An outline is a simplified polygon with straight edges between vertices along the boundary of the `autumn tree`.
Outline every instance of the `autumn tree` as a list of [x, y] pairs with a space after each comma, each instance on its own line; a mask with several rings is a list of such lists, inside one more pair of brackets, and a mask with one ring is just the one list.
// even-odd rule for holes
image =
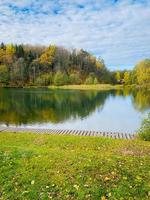
[[9, 76], [8, 74], [8, 70], [6, 66], [7, 65], [0, 65], [0, 83], [5, 84], [7, 85]]
[[150, 83], [150, 59], [146, 59], [142, 61], [140, 61], [135, 67], [135, 71], [138, 85], [139, 84], [146, 84]]
[[50, 67], [53, 71], [53, 65], [55, 60], [56, 46], [52, 45], [50, 46], [49, 46], [41, 56], [40, 55], [39, 61], [41, 65], [43, 65], [46, 70], [48, 70]]
[[124, 78], [123, 76], [124, 83], [125, 85], [129, 85], [131, 83], [130, 76], [130, 72], [126, 71], [125, 73], [124, 71]]
[[121, 76], [120, 71], [117, 71], [115, 76], [118, 84], [119, 82], [120, 84], [121, 78]]
[[104, 61], [101, 57], [97, 57], [86, 51], [82, 49], [67, 49], [63, 47], [52, 45], [48, 47], [43, 46], [39, 46], [11, 44], [0, 43], [0, 57], [1, 75], [0, 79], [1, 83], [11, 86], [38, 85], [44, 85], [55, 84], [59, 85], [66, 84], [88, 84], [107, 83], [112, 84], [121, 83], [124, 81], [125, 84], [146, 84], [150, 83], [150, 60], [147, 59], [138, 63], [135, 68], [131, 71], [125, 71], [123, 70], [110, 72], [105, 65]]
[[8, 67], [9, 75], [11, 83], [12, 82], [15, 80], [13, 76], [13, 73], [14, 69], [13, 65], [15, 61], [15, 48], [13, 44], [8, 44], [7, 46], [6, 44], [5, 58], [4, 57], [5, 62], [4, 60], [5, 63]]

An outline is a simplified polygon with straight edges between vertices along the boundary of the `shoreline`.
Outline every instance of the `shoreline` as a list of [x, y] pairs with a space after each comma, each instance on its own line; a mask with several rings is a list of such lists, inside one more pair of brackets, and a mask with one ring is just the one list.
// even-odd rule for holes
[[0, 88], [21, 88], [25, 89], [36, 88], [54, 89], [65, 89], [72, 90], [70, 89], [75, 90], [100, 90], [98, 91], [103, 90], [101, 91], [106, 90], [114, 90], [119, 89], [130, 88], [134, 88], [136, 87], [132, 85], [128, 86], [121, 85], [117, 84], [119, 85], [104, 84], [88, 85], [80, 84], [82, 85], [66, 85], [58, 86], [54, 85], [46, 86], [18, 86], [20, 87], [16, 86], [0, 86]]
[[99, 84], [95, 85], [72, 85], [56, 86], [48, 86], [49, 89], [60, 89], [75, 90], [100, 90], [98, 91], [105, 90], [110, 90], [123, 89], [123, 86], [122, 85], [118, 85], [102, 84]]
[[14, 86], [0, 86], [0, 88], [18, 88], [29, 89], [36, 88], [53, 89], [57, 89], [74, 90], [94, 90], [98, 91], [111, 90], [115, 90], [132, 89], [145, 89], [149, 91], [150, 85], [146, 85], [142, 86], [138, 85], [118, 85], [104, 84], [88, 85], [83, 84], [79, 85], [66, 85], [58, 86], [54, 85], [46, 86], [18, 86], [20, 87]]

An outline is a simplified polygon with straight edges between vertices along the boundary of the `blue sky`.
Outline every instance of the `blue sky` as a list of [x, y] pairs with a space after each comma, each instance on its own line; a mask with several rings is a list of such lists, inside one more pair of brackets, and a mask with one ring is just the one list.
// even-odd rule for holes
[[39, 44], [44, 45], [55, 44], [69, 48], [82, 48], [94, 54], [103, 58], [108, 68], [113, 69], [122, 69], [126, 68], [128, 69], [132, 67], [140, 60], [146, 58], [150, 58], [150, 0], [0, 0], [0, 42], [11, 43]]

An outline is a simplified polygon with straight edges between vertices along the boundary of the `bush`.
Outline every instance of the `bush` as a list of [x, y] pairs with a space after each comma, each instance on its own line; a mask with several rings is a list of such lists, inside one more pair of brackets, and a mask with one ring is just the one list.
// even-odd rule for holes
[[93, 77], [89, 76], [88, 76], [85, 81], [85, 84], [90, 85], [88, 84], [93, 84], [94, 82], [94, 81]]
[[54, 83], [57, 87], [58, 86], [64, 85], [69, 83], [69, 79], [68, 76], [60, 71], [58, 71], [55, 75], [54, 79]]
[[143, 140], [148, 141], [150, 141], [150, 111], [147, 117], [147, 118], [144, 119], [142, 123], [141, 127], [138, 132], [139, 137]]
[[81, 84], [81, 82], [80, 75], [78, 73], [75, 73], [71, 74], [69, 78], [70, 78], [70, 83], [73, 84]]
[[98, 84], [99, 83], [97, 79], [98, 78], [94, 78], [94, 84]]
[[51, 84], [52, 84], [53, 80], [53, 78], [52, 73], [48, 73], [50, 74], [44, 74], [36, 78], [35, 83], [36, 85], [43, 86], [47, 86]]
[[6, 66], [7, 65], [0, 65], [0, 83], [2, 83], [7, 84], [8, 82], [8, 78], [9, 78], [8, 74], [8, 70]]
[[98, 82], [97, 78], [96, 78], [94, 73], [90, 73], [88, 77], [86, 78], [85, 83], [86, 84], [98, 84]]

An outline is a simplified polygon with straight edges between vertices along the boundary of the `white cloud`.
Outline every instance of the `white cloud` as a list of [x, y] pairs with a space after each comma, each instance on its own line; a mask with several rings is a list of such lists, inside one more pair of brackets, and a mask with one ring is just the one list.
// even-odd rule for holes
[[119, 0], [115, 4], [113, 0], [45, 0], [12, 0], [0, 0], [0, 41], [8, 42], [21, 43], [44, 44], [48, 44], [52, 43], [69, 47], [83, 48], [98, 56], [100, 55], [105, 61], [107, 65], [115, 68], [132, 66], [139, 60], [150, 56], [150, 1], [139, 0], [135, 1], [129, 0]]

